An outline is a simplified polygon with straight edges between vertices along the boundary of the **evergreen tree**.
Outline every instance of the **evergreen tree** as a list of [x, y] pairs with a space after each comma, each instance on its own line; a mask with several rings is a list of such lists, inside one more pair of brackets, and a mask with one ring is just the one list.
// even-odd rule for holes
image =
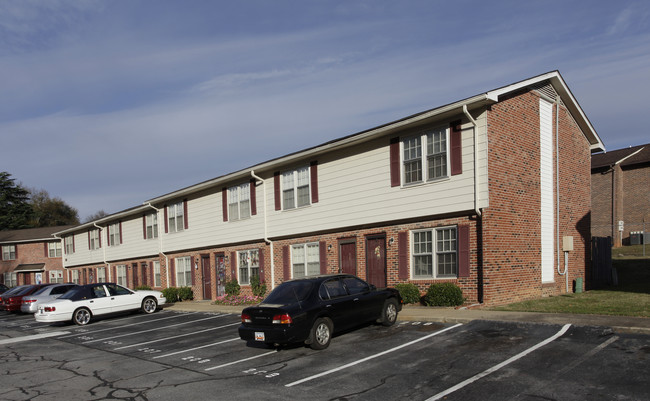
[[34, 212], [30, 203], [29, 192], [21, 186], [16, 184], [14, 180], [8, 172], [0, 172], [0, 230], [10, 230], [30, 228], [30, 222], [33, 218]]

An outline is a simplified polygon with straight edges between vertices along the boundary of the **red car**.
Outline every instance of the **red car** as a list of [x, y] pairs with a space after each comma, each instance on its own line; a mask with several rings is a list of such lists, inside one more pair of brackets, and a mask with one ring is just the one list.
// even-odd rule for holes
[[20, 312], [23, 297], [32, 294], [38, 290], [42, 288], [52, 284], [39, 284], [35, 285], [26, 285], [15, 287], [14, 291], [8, 291], [0, 295], [0, 307], [2, 310], [15, 312], [16, 311]]

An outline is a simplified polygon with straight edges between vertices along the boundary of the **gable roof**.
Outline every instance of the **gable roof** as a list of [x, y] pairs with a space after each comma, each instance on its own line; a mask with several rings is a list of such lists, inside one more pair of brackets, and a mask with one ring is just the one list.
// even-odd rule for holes
[[50, 241], [56, 239], [53, 235], [54, 233], [74, 227], [76, 225], [68, 225], [64, 226], [46, 227], [28, 229], [0, 231], [0, 243], [34, 242]]
[[650, 163], [650, 144], [644, 144], [646, 145], [641, 145], [592, 155], [591, 164], [591, 169], [596, 169], [604, 167], [610, 167], [616, 164], [623, 166], [629, 166], [646, 163]]

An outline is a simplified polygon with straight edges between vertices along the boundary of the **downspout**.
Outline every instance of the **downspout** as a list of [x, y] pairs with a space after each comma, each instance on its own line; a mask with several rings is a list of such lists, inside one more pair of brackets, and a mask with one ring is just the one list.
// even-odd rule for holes
[[[110, 265], [107, 261], [106, 256], [106, 249], [108, 245], [108, 242], [105, 247], [102, 247], [103, 255], [103, 261], [106, 265], [107, 272], [106, 270], [107, 275], [106, 276], [108, 281], [116, 280], [115, 278], [111, 278], [110, 274], [111, 268], [110, 270]], [[94, 226], [99, 229], [99, 230], [100, 242], [101, 240], [101, 233], [102, 227], [93, 222]]]
[[474, 126], [474, 190], [474, 209], [478, 217], [482, 216], [481, 212], [479, 208], [479, 193], [478, 170], [478, 134], [477, 123], [468, 111], [467, 105], [463, 105], [463, 111], [465, 115]]
[[559, 158], [559, 124], [560, 102], [560, 98], [558, 95], [555, 100], [556, 107], [555, 136], [555, 143], [556, 147], [555, 151], [556, 167], [556, 221], [557, 252], [557, 271], [560, 276], [565, 276], [565, 292], [569, 293], [568, 272], [568, 251], [565, 252], [564, 271], [560, 271], [561, 265], [561, 252], [560, 219], [560, 181]]
[[[165, 263], [166, 277], [167, 287], [169, 287], [171, 282], [170, 281], [170, 273], [168, 256], [164, 253], [163, 248], [163, 237], [161, 231], [161, 224], [158, 224], [159, 249], [159, 253], [165, 257]], [[158, 216], [160, 215], [160, 209], [155, 207], [148, 201], [145, 205], [155, 210]]]
[[[274, 243], [268, 237], [267, 207], [267, 192], [264, 185], [263, 191], [263, 197], [264, 229], [264, 241], [270, 246], [271, 268], [271, 290], [275, 289], [275, 275], [274, 252]], [[265, 183], [265, 180], [255, 174], [254, 170], [251, 170], [251, 176], [255, 179], [262, 182], [263, 186]], [[252, 188], [254, 190], [256, 189]]]

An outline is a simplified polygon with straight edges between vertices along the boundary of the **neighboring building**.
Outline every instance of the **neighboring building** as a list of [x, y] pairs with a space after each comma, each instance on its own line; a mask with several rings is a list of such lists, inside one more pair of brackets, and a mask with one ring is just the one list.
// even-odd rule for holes
[[61, 241], [53, 236], [54, 232], [73, 227], [71, 226], [59, 226], [42, 228], [0, 231], [0, 282], [11, 287], [16, 285], [46, 283], [55, 283], [64, 282], [64, 271], [62, 263], [62, 254]]
[[[559, 73], [554, 71], [266, 162], [151, 199], [136, 207], [56, 233], [64, 240], [64, 266], [82, 280], [112, 280], [132, 287], [144, 284], [157, 288], [191, 286], [196, 299], [213, 299], [223, 293], [223, 283], [236, 277], [245, 292], [250, 292], [250, 277], [258, 274], [269, 289], [288, 279], [314, 274], [343, 271], [353, 273], [378, 286], [414, 283], [424, 292], [432, 283], [451, 282], [460, 286], [468, 303], [496, 304], [570, 291], [568, 283], [588, 276], [590, 247], [590, 153], [604, 150], [604, 146]], [[565, 270], [563, 250], [568, 252], [568, 276], [557, 273]]]
[[[591, 163], [592, 203], [592, 235], [605, 237], [611, 236], [615, 247], [643, 242], [644, 232], [650, 232], [650, 144], [646, 144], [593, 155]], [[650, 239], [650, 235], [645, 235], [646, 240]]]

